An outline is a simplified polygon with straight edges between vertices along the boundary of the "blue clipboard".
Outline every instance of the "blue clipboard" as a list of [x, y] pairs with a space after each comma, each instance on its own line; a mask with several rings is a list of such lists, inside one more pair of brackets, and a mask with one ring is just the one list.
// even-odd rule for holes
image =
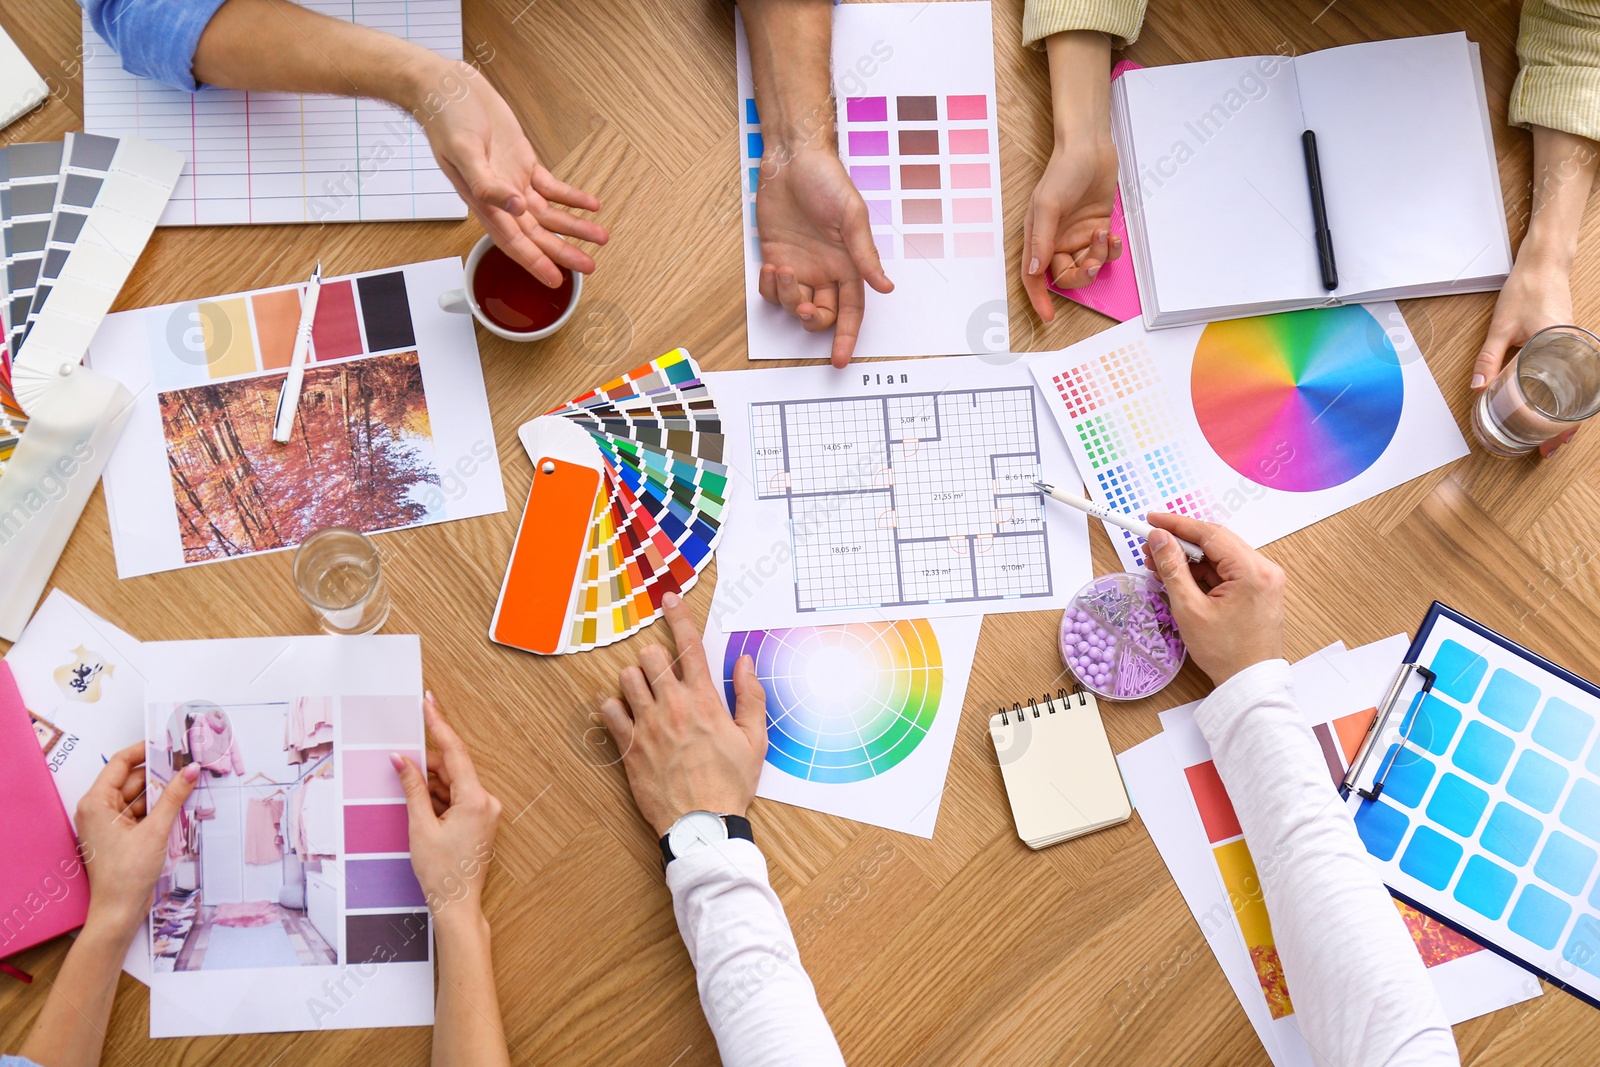
[[[1409, 745], [1419, 762], [1433, 763], [1428, 754], [1439, 755], [1438, 765], [1444, 766], [1443, 752], [1448, 748], [1456, 754], [1456, 737], [1463, 736], [1473, 720], [1469, 718], [1453, 727], [1443, 747], [1423, 747], [1426, 743], [1413, 740], [1419, 724], [1425, 720], [1420, 710], [1429, 696], [1449, 685], [1451, 678], [1441, 680], [1429, 666], [1420, 662], [1435, 627], [1442, 620], [1447, 620], [1527, 664], [1531, 675], [1547, 675], [1566, 683], [1600, 701], [1600, 686], [1554, 663], [1443, 603], [1434, 600], [1417, 631], [1400, 668], [1378, 708], [1374, 721], [1351, 764], [1340, 792], [1348, 801], [1354, 793], [1361, 803], [1355, 809], [1358, 830], [1362, 828], [1362, 814], [1366, 813], [1369, 805], [1378, 805], [1404, 747]], [[1386, 865], [1385, 882], [1393, 896], [1561, 989], [1596, 1007], [1600, 1006], [1600, 951], [1584, 957], [1585, 964], [1572, 963], [1570, 956], [1565, 959], [1577, 971], [1586, 972], [1590, 977], [1585, 980], [1593, 992], [1575, 986], [1576, 975], [1562, 977], [1509, 944], [1510, 937], [1496, 938], [1482, 929], [1484, 922], [1472, 916], [1470, 909], [1457, 898], [1451, 898], [1452, 908], [1442, 908], [1437, 901], [1423, 899], [1392, 884], [1399, 878], [1392, 877], [1399, 845], [1386, 856], [1374, 846], [1367, 832], [1363, 831], [1363, 841], [1369, 852]], [[1569, 913], [1560, 930], [1571, 932], [1560, 948], [1569, 949], [1578, 938], [1580, 924], [1594, 923], [1600, 931], [1600, 905], [1583, 903], [1591, 898], [1600, 900], [1600, 883], [1595, 883], [1585, 895], [1582, 888], [1568, 895], [1574, 897], [1573, 910], [1577, 912], [1576, 920]], [[1527, 857], [1517, 864], [1515, 891], [1520, 895], [1532, 884], [1544, 895], [1555, 897], [1535, 882], [1533, 852], [1530, 844]], [[1484, 810], [1470, 835], [1465, 835], [1477, 850], [1473, 855], [1480, 855], [1482, 850], [1476, 841], [1480, 826], [1486, 834], [1492, 821], [1490, 810]], [[1588, 764], [1593, 764], [1600, 755], [1599, 741], [1594, 741], [1592, 728], [1580, 751], [1589, 750]], [[1472, 695], [1479, 699], [1487, 695], [1489, 686], [1478, 692], [1485, 681], [1481, 674], [1471, 681]], [[1419, 797], [1414, 806], [1418, 826], [1438, 826], [1428, 823]], [[1508, 755], [1504, 768], [1490, 785], [1498, 787], [1501, 778], [1511, 781], [1510, 760]], [[1543, 820], [1536, 840], [1547, 841], [1553, 824]], [[1514, 733], [1525, 733], [1528, 726], [1537, 726], [1530, 707], [1528, 720]], [[1501, 914], [1511, 916], [1512, 910], [1509, 893]], [[1517, 753], [1536, 750], [1533, 744], [1523, 744]], [[1453, 873], [1444, 885], [1459, 884], [1455, 881], [1457, 874]], [[1543, 691], [1539, 698], [1541, 717], [1545, 706]], [[1544, 817], [1556, 821], [1555, 807]], [[1394, 810], [1399, 811], [1391, 794], [1389, 806]], [[1437, 667], [1440, 654], [1436, 652], [1433, 665]], [[1486, 857], [1483, 861], [1487, 866], [1494, 866]], [[1401, 748], [1393, 747], [1398, 736]], [[1500, 725], [1489, 719], [1488, 726]], [[1482, 713], [1475, 710], [1472, 715], [1481, 717]], [[1587, 947], [1586, 939], [1578, 949]], [[1576, 762], [1576, 756], [1569, 758], [1569, 762]], [[1465, 689], [1457, 686], [1457, 694]], [[1511, 806], [1507, 801], [1500, 806]]]

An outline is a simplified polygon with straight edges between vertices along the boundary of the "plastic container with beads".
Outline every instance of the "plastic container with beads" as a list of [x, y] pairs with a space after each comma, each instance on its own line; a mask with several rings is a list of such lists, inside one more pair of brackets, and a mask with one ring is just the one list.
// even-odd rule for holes
[[1060, 634], [1060, 649], [1063, 663], [1085, 688], [1107, 699], [1137, 699], [1160, 691], [1179, 673], [1187, 652], [1172, 617], [1166, 590], [1160, 581], [1145, 573], [1119, 572], [1096, 578], [1081, 589], [1064, 612]]

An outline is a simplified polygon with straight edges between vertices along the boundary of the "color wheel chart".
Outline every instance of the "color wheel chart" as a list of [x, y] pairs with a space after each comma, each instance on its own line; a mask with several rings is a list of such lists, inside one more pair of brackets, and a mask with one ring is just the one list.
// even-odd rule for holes
[[1285, 443], [1295, 454], [1267, 484], [1288, 492], [1311, 492], [1343, 484], [1365, 471], [1384, 453], [1397, 430], [1405, 397], [1401, 369], [1393, 343], [1369, 312], [1356, 304], [1320, 310], [1314, 315], [1290, 313], [1212, 323], [1205, 327], [1194, 355], [1191, 385], [1195, 414], [1208, 443], [1227, 464], [1243, 476], [1258, 481]]
[[[1467, 454], [1465, 441], [1395, 303], [1338, 306], [1153, 331], [1131, 320], [1062, 351], [1034, 357], [1029, 368], [1046, 396], [1091, 496], [1124, 513], [1169, 512], [1227, 525], [1257, 548]], [[1145, 566], [1142, 542], [1123, 530], [1106, 527], [1119, 556], [1132, 568]]]
[[930, 731], [939, 708], [944, 676], [940, 645], [928, 620], [748, 631], [730, 635], [724, 656], [723, 673], [730, 708], [734, 703], [733, 676], [739, 656], [750, 654], [768, 696], [769, 744], [766, 762], [794, 777], [819, 783], [848, 783], [873, 778], [898, 765], [917, 748]]

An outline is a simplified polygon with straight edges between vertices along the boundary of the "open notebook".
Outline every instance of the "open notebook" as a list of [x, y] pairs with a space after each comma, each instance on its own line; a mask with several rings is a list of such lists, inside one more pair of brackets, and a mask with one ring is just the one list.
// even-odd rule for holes
[[[1113, 114], [1130, 244], [1147, 327], [1171, 326], [1323, 305], [1499, 289], [1512, 262], [1477, 45], [1458, 33], [1343, 46], [1300, 56], [1247, 57], [1133, 70], [1113, 83]], [[1340, 285], [1330, 292], [1322, 285], [1301, 135], [1314, 130]]]

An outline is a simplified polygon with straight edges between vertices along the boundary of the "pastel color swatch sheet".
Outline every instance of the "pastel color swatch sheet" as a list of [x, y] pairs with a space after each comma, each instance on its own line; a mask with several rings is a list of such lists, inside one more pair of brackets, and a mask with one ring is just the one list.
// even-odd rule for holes
[[[993, 14], [987, 1], [913, 6], [895, 3], [848, 4], [834, 8], [833, 44], [840, 159], [864, 200], [878, 254], [896, 289], [888, 295], [866, 289], [863, 321], [855, 357], [961, 354], [1007, 350], [1006, 284], [993, 63]], [[745, 270], [750, 359], [828, 358], [833, 334], [807, 334], [780, 309], [761, 298], [758, 286], [762, 257], [754, 207], [762, 185], [764, 143], [749, 65], [747, 40], [740, 20], [737, 33], [740, 101], [741, 186], [744, 192]], [[769, 180], [781, 180], [781, 169], [768, 162]]]
[[[1137, 317], [1058, 352], [1033, 355], [1028, 363], [1064, 436], [1090, 497], [1125, 515], [1166, 511], [1227, 525], [1257, 548], [1467, 454], [1466, 443], [1396, 303], [1331, 307], [1151, 331]], [[1111, 541], [1128, 570], [1144, 567], [1143, 541], [1107, 523]]]
[[1525, 658], [1506, 639], [1488, 637], [1445, 614], [1436, 614], [1416, 660], [1437, 676], [1430, 693], [1418, 700], [1397, 725], [1403, 744], [1392, 733], [1380, 739], [1382, 790], [1377, 800], [1350, 799], [1357, 829], [1391, 887], [1600, 1007], [1600, 773], [1600, 697], [1591, 683], [1577, 684]]

